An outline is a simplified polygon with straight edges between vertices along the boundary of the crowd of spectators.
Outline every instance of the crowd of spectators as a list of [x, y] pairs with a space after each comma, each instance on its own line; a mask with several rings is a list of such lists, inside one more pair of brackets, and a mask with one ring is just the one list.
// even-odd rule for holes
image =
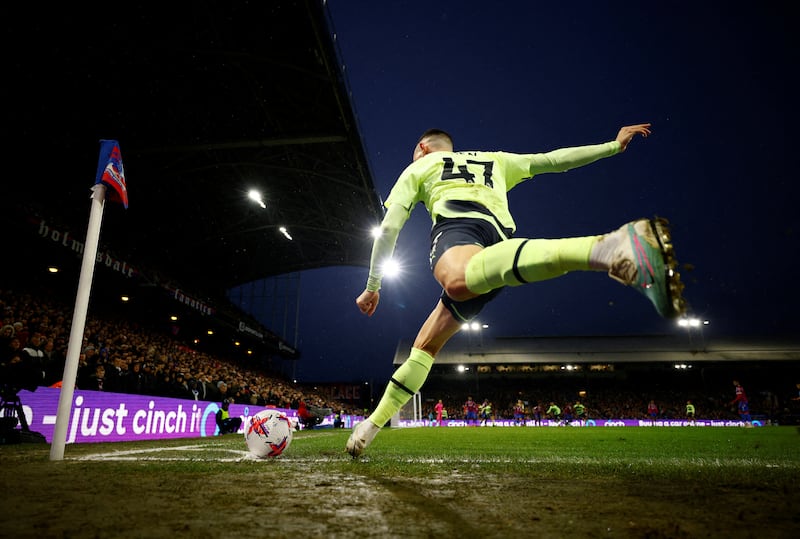
[[[139, 394], [217, 402], [227, 401], [243, 404], [298, 409], [302, 401], [310, 407], [329, 408], [339, 413], [360, 415], [367, 412], [356, 404], [333, 399], [322, 390], [293, 383], [263, 367], [198, 351], [168, 334], [151, 329], [133, 320], [88, 316], [80, 352], [76, 385], [77, 389]], [[694, 402], [697, 417], [707, 419], [738, 419], [738, 413], [728, 405], [732, 397], [732, 386], [726, 385], [704, 390], [670, 385], [666, 388], [625, 385], [595, 388], [580, 396], [576, 388], [561, 384], [531, 384], [524, 391], [512, 390], [501, 384], [491, 387], [476, 397], [491, 403], [493, 418], [513, 419], [515, 405], [522, 400], [527, 419], [532, 419], [534, 406], [545, 410], [555, 402], [567, 415], [578, 401], [585, 406], [587, 419], [650, 419], [648, 404], [652, 399], [657, 405], [659, 419], [686, 418], [686, 401]], [[58, 385], [63, 375], [71, 324], [71, 310], [47, 294], [0, 290], [0, 376], [7, 379], [20, 365], [36, 365], [36, 379], [13, 376], [24, 381], [20, 388]], [[427, 398], [423, 414], [433, 413], [435, 402], [441, 398], [450, 419], [465, 419], [465, 403], [474, 392], [465, 388], [437, 386], [433, 380], [422, 390]], [[797, 416], [799, 401], [767, 390], [751, 393], [750, 406], [753, 413], [776, 422], [788, 415]]]
[[[361, 411], [351, 403], [333, 400], [310, 387], [296, 384], [265, 368], [198, 351], [171, 336], [146, 327], [140, 322], [93, 316], [89, 313], [86, 322], [75, 384], [76, 389], [126, 393], [220, 402], [224, 400], [237, 403], [297, 409], [301, 401], [311, 405], [355, 414]], [[72, 310], [44, 292], [21, 292], [0, 288], [0, 384], [21, 386], [13, 389], [34, 389], [38, 387], [57, 386], [62, 382], [72, 319]]]

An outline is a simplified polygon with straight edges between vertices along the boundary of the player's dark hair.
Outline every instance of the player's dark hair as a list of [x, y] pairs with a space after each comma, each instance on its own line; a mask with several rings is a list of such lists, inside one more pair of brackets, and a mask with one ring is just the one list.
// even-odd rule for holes
[[443, 139], [447, 140], [452, 147], [453, 143], [453, 140], [450, 134], [443, 130], [436, 128], [432, 128], [427, 130], [422, 134], [418, 140], [418, 143], [424, 139], [429, 137]]

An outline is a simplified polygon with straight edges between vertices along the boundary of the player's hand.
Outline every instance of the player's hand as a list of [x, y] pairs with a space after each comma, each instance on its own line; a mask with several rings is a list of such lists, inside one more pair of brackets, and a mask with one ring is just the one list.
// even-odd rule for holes
[[375, 311], [378, 305], [380, 297], [379, 291], [372, 292], [365, 289], [356, 300], [356, 304], [362, 313], [371, 316]]
[[643, 124], [639, 124], [622, 127], [618, 133], [616, 139], [620, 144], [620, 153], [624, 151], [635, 135], [640, 135], [645, 139], [650, 133], [650, 123], [645, 123]]

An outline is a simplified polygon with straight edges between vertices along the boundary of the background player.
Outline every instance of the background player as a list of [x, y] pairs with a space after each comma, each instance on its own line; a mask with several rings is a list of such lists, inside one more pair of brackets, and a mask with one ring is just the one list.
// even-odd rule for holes
[[740, 417], [745, 423], [745, 427], [753, 427], [752, 420], [749, 408], [749, 402], [743, 386], [737, 380], [733, 380], [733, 384], [735, 388], [735, 398], [728, 405], [736, 405]]

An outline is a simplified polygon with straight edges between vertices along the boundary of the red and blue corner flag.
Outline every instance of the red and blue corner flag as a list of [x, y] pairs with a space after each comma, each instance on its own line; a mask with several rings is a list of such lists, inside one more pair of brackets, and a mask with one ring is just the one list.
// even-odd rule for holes
[[101, 145], [96, 179], [95, 185], [102, 183], [109, 189], [109, 199], [115, 202], [122, 203], [127, 210], [128, 206], [128, 197], [124, 174], [124, 171], [119, 144], [116, 140], [100, 140]]

